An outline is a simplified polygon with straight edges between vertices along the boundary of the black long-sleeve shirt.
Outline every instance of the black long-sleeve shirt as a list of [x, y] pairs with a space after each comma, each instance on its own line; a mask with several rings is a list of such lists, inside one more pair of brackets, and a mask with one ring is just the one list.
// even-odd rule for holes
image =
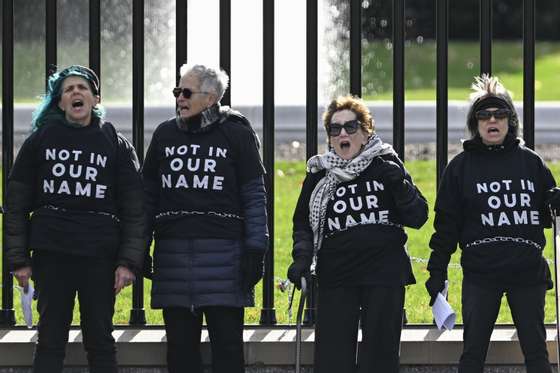
[[44, 250], [55, 251], [76, 255], [110, 259], [137, 272], [141, 269], [143, 253], [143, 192], [138, 163], [134, 150], [128, 141], [113, 131], [114, 138], [100, 127], [99, 120], [94, 118], [90, 125], [83, 127], [72, 126], [62, 119], [54, 119], [46, 123], [26, 139], [16, 159], [8, 180], [8, 200], [5, 217], [6, 221], [8, 255], [11, 268], [17, 268], [29, 264], [29, 250]]
[[210, 130], [197, 133], [192, 133], [180, 129], [174, 118], [159, 125], [154, 134], [142, 170], [150, 219], [149, 230], [154, 231], [156, 239], [218, 238], [231, 239], [242, 239], [246, 229], [244, 225], [245, 214], [241, 191], [243, 186], [257, 179], [261, 180], [264, 174], [263, 168], [252, 131], [249, 127], [232, 120], [211, 124]]
[[[414, 185], [411, 178], [398, 158], [391, 155], [384, 155], [384, 159], [397, 163], [405, 173], [405, 186], [406, 199], [394, 195], [394, 190], [384, 184], [375, 161], [355, 179], [338, 185], [332, 199], [328, 204], [327, 208], [322, 246], [318, 253], [317, 273], [321, 286], [334, 286], [354, 284], [380, 284], [394, 286], [410, 284], [415, 282], [410, 263], [405, 247], [407, 237], [403, 226], [418, 228], [427, 220], [427, 202], [420, 192]], [[305, 179], [293, 218], [294, 258], [302, 255], [311, 256], [313, 248], [313, 235], [309, 221], [309, 201], [313, 190], [320, 179], [325, 175], [325, 170], [316, 174], [308, 174]]]
[[458, 243], [462, 250], [461, 261], [465, 278], [481, 285], [502, 287], [534, 284], [546, 282], [551, 285], [548, 266], [541, 253], [546, 243], [543, 228], [550, 225], [550, 219], [544, 203], [545, 192], [555, 186], [554, 178], [540, 157], [533, 151], [520, 144], [518, 140], [509, 135], [502, 146], [486, 146], [477, 138], [464, 143], [465, 150], [453, 159], [446, 168], [437, 196], [435, 210], [434, 233], [430, 242], [432, 253], [428, 267], [430, 271], [445, 272], [451, 254], [455, 251]]

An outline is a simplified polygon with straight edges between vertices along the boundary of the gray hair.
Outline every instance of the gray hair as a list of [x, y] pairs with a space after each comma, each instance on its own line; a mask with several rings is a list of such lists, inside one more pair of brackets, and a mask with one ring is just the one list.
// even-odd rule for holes
[[188, 74], [192, 73], [196, 75], [200, 82], [200, 89], [206, 92], [210, 92], [214, 94], [218, 97], [218, 101], [220, 101], [228, 87], [229, 82], [229, 78], [226, 72], [219, 67], [199, 64], [183, 64], [180, 69], [181, 79]]

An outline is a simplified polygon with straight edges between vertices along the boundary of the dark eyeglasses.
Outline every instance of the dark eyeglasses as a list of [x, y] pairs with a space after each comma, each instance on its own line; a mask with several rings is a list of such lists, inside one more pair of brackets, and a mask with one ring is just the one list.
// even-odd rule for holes
[[184, 98], [189, 99], [190, 99], [193, 94], [209, 94], [209, 92], [200, 91], [196, 92], [197, 91], [193, 91], [189, 88], [185, 88], [177, 87], [173, 89], [173, 94], [175, 98], [177, 98], [182, 94]]
[[331, 136], [335, 137], [340, 135], [342, 129], [343, 127], [347, 134], [355, 134], [360, 126], [360, 121], [356, 120], [351, 120], [349, 121], [348, 121], [343, 124], [334, 123], [330, 123], [327, 128], [327, 132], [329, 136]]
[[503, 108], [505, 109], [500, 109], [492, 111], [486, 110], [481, 110], [476, 112], [475, 115], [476, 119], [481, 120], [489, 120], [492, 116], [496, 119], [501, 119], [508, 118], [511, 113], [512, 112], [508, 109]]

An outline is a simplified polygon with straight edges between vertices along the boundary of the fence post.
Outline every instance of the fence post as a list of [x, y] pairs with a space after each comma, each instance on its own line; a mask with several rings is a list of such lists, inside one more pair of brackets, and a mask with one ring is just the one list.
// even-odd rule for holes
[[94, 71], [95, 71], [101, 81], [101, 63], [100, 59], [101, 39], [100, 12], [101, 9], [100, 4], [100, 0], [89, 0], [89, 12], [90, 10], [89, 19], [89, 67]]
[[220, 37], [219, 46], [219, 51], [220, 67], [229, 75], [229, 88], [224, 93], [221, 103], [224, 105], [231, 105], [231, 89], [232, 85], [231, 66], [231, 0], [220, 0], [219, 17], [220, 21], [219, 30]]
[[180, 85], [179, 84], [180, 76], [180, 68], [183, 64], [187, 62], [187, 47], [188, 25], [188, 0], [176, 0], [176, 86]]
[[361, 46], [362, 30], [362, 19], [361, 21], [362, 13], [362, 0], [351, 0], [350, 5], [350, 94], [360, 97], [362, 96], [362, 50]]
[[404, 129], [405, 114], [404, 107], [404, 91], [405, 87], [404, 76], [404, 49], [405, 17], [405, 0], [393, 0], [393, 7], [392, 11], [393, 23], [393, 113], [393, 147], [398, 154], [400, 159], [404, 161], [404, 140], [405, 142]]
[[[144, 157], [144, 4], [143, 0], [133, 0], [133, 31], [132, 40], [133, 46], [132, 50], [133, 58], [133, 137], [133, 143], [140, 161], [142, 164]], [[129, 325], [146, 325], [144, 305], [144, 281], [143, 277], [140, 276], [132, 285], [132, 308], [130, 312]]]
[[491, 53], [492, 45], [492, 0], [480, 0], [480, 73], [492, 75], [492, 57]]
[[437, 46], [437, 64], [436, 77], [437, 81], [436, 94], [436, 116], [437, 136], [436, 173], [437, 178], [436, 191], [440, 183], [443, 172], [447, 164], [448, 156], [448, 0], [437, 0], [436, 40]]
[[[306, 160], [318, 153], [318, 130], [317, 126], [318, 120], [318, 20], [318, 0], [307, 0], [306, 17], [307, 18], [306, 25]], [[304, 325], [314, 325], [316, 320], [315, 314], [316, 302], [315, 280], [313, 277], [308, 285], [306, 301], [306, 307], [304, 315]]]
[[524, 0], [523, 25], [523, 57], [524, 61], [523, 88], [523, 137], [527, 147], [534, 149], [535, 143], [535, 65], [535, 0]]
[[[14, 65], [14, 21], [13, 0], [2, 0], [2, 15], [3, 13], [2, 28], [2, 147], [2, 203], [5, 207], [6, 201], [6, 197], [8, 177], [10, 171], [13, 163], [13, 131], [14, 109], [13, 83]], [[2, 285], [2, 307], [0, 315], [0, 326], [11, 326], [15, 325], [15, 315], [13, 307], [13, 276], [9, 273], [6, 257], [6, 223], [4, 218], [2, 221]]]
[[274, 306], [274, 187], [274, 147], [275, 143], [274, 134], [275, 127], [274, 108], [274, 52], [275, 48], [274, 37], [274, 12], [275, 0], [263, 0], [263, 112], [263, 160], [266, 171], [267, 209], [267, 213], [269, 233], [269, 248], [265, 260], [265, 276], [263, 280], [263, 306], [261, 310], [260, 325], [273, 325], [277, 323]]

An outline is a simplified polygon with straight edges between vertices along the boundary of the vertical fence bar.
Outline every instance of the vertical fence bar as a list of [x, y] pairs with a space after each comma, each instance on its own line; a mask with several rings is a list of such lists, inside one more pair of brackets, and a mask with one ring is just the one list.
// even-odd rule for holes
[[[133, 16], [132, 14], [133, 31], [132, 39], [133, 67], [133, 144], [137, 152], [140, 162], [143, 162], [144, 154], [144, 4], [143, 0], [133, 0]], [[146, 323], [143, 292], [144, 288], [143, 277], [140, 276], [133, 284], [132, 289], [132, 306], [129, 323], [131, 325], [145, 325]]]
[[91, 69], [95, 71], [100, 80], [101, 78], [101, 62], [100, 58], [101, 54], [101, 37], [100, 10], [101, 12], [100, 0], [90, 0], [89, 5], [89, 65]]
[[[14, 110], [14, 87], [13, 83], [14, 63], [14, 5], [13, 0], [2, 0], [2, 13], [3, 17], [2, 22], [2, 204], [6, 205], [6, 197], [8, 177], [10, 171], [13, 163], [13, 132]], [[15, 325], [15, 315], [13, 307], [13, 280], [12, 276], [9, 272], [5, 253], [7, 249], [5, 235], [6, 230], [5, 223], [5, 218], [2, 221], [2, 243], [2, 307], [0, 315], [0, 326], [11, 326]]]
[[187, 47], [188, 25], [188, 0], [176, 0], [176, 86], [179, 86], [180, 74], [179, 68], [187, 61]]
[[45, 53], [45, 64], [46, 82], [49, 76], [56, 71], [57, 59], [57, 0], [46, 0], [45, 7], [46, 15], [45, 22], [46, 20]]
[[393, 146], [400, 158], [404, 161], [404, 143], [405, 139], [404, 132], [404, 122], [405, 118], [404, 103], [404, 91], [405, 87], [404, 76], [405, 69], [404, 62], [405, 14], [405, 0], [393, 0], [393, 7], [392, 11], [393, 23]]
[[[318, 153], [318, 132], [317, 126], [318, 120], [318, 0], [307, 0], [306, 7], [306, 16], [307, 20], [306, 27], [306, 160]], [[315, 307], [316, 303], [315, 294], [315, 286], [314, 281], [308, 285], [308, 293], [304, 318], [304, 325], [313, 325], [315, 322]]]
[[231, 0], [220, 0], [220, 44], [219, 50], [220, 52], [220, 67], [227, 73], [230, 78], [230, 82], [229, 87], [226, 91], [221, 101], [223, 105], [231, 105], [231, 89], [232, 85], [231, 66]]
[[266, 178], [268, 223], [270, 239], [269, 247], [265, 261], [265, 276], [263, 280], [263, 303], [260, 320], [260, 325], [272, 325], [276, 324], [276, 318], [274, 306], [274, 187], [274, 147], [275, 143], [274, 132], [275, 128], [274, 93], [274, 80], [275, 74], [274, 67], [275, 46], [274, 39], [275, 17], [274, 9], [275, 5], [275, 0], [263, 0], [263, 113], [263, 158], [264, 164], [267, 174]]
[[361, 97], [362, 95], [362, 76], [361, 72], [362, 62], [361, 38], [362, 30], [362, 22], [361, 18], [362, 14], [362, 0], [351, 0], [350, 7], [350, 94]]
[[523, 136], [525, 143], [529, 148], [534, 149], [535, 143], [535, 38], [535, 0], [524, 0], [523, 29], [523, 56], [524, 60], [523, 101]]
[[317, 131], [318, 115], [318, 30], [318, 0], [307, 0], [306, 15], [307, 22], [306, 25], [306, 158], [308, 159], [318, 153], [318, 135]]
[[480, 70], [481, 74], [492, 74], [492, 62], [491, 58], [492, 40], [492, 0], [480, 0]]
[[447, 164], [448, 156], [448, 40], [448, 0], [437, 0], [436, 19], [437, 59], [437, 65], [436, 108], [437, 146], [436, 163], [437, 183], [436, 188], [439, 186], [443, 172]]

